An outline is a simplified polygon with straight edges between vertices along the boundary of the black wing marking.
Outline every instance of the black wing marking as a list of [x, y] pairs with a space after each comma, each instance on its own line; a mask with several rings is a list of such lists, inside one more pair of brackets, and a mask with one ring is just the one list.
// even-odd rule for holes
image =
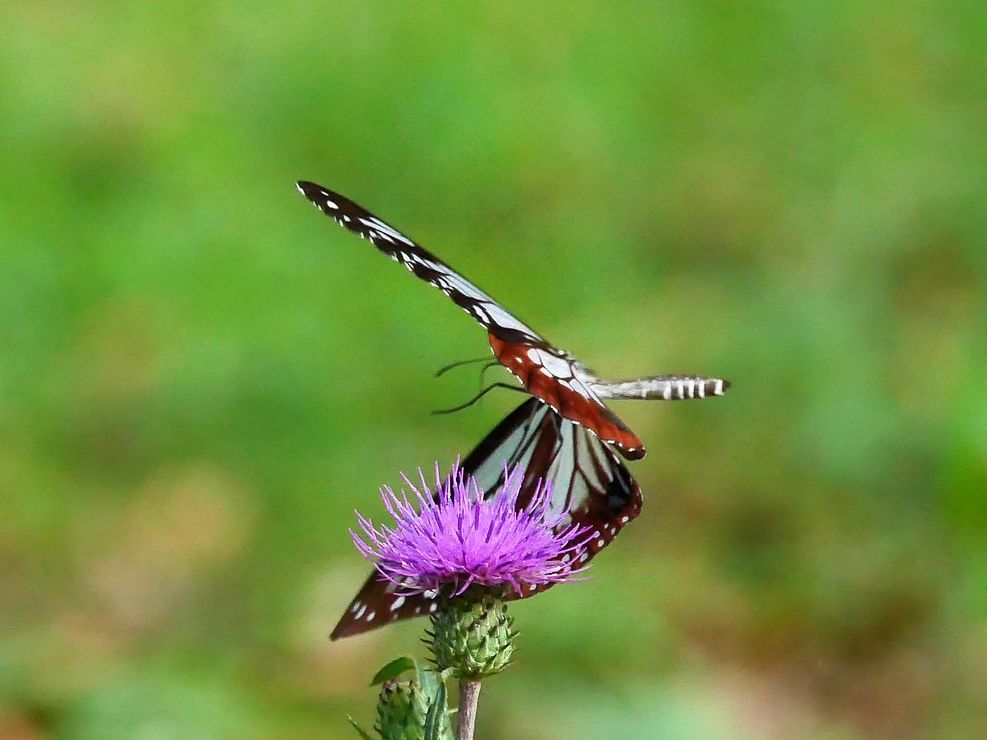
[[553, 496], [553, 509], [579, 509], [600, 492], [608, 492], [615, 483], [624, 493], [618, 497], [626, 502], [634, 500], [633, 490], [636, 486], [623, 464], [605, 443], [579, 425], [562, 417], [550, 407], [533, 398], [523, 403], [502, 421], [463, 461], [463, 468], [477, 479], [479, 485], [489, 498], [499, 493], [503, 485], [505, 459], [510, 469], [519, 464], [526, 473], [519, 504], [524, 505], [528, 502], [538, 479], [549, 479], [558, 490]]
[[[639, 487], [617, 455], [594, 435], [575, 423], [566, 420], [534, 397], [524, 402], [496, 426], [463, 461], [464, 470], [475, 477], [488, 498], [499, 495], [504, 483], [504, 463], [511, 467], [520, 463], [525, 474], [518, 503], [524, 505], [529, 502], [539, 479], [549, 479], [553, 484], [552, 506], [555, 510], [569, 512], [571, 520], [591, 527], [592, 539], [574, 557], [583, 565], [614, 539], [621, 529], [641, 512], [642, 498]], [[398, 586], [379, 579], [373, 571], [332, 632], [332, 639], [359, 634], [395, 621], [426, 614], [435, 609], [435, 601], [422, 595], [402, 596], [394, 594]], [[510, 593], [508, 599], [526, 598], [548, 587], [528, 585], [522, 594]]]
[[418, 277], [438, 288], [493, 334], [508, 342], [520, 342], [540, 346], [548, 345], [546, 341], [536, 332], [506, 310], [500, 304], [437, 257], [366, 209], [346, 197], [315, 183], [299, 180], [296, 188], [322, 212], [350, 231], [368, 240], [381, 251], [404, 266]]
[[[525, 476], [518, 502], [522, 506], [530, 500], [539, 479], [547, 479], [553, 484], [552, 509], [569, 513], [571, 521], [591, 526], [593, 537], [584, 550], [575, 557], [584, 564], [613, 540], [622, 528], [639, 514], [643, 501], [639, 486], [612, 448], [583, 426], [565, 419], [551, 408], [532, 398], [519, 406], [492, 431], [463, 462], [464, 469], [473, 474], [488, 497], [497, 495], [504, 484], [504, 459], [511, 468], [520, 464]], [[533, 593], [540, 589], [529, 587]]]

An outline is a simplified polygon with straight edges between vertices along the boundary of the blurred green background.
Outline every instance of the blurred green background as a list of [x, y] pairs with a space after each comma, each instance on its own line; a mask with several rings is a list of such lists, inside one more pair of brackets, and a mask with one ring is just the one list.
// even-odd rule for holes
[[716, 373], [735, 382], [727, 398], [699, 403], [618, 405], [651, 452], [631, 469], [645, 491], [645, 511], [595, 563], [590, 583], [556, 589], [513, 609], [523, 632], [517, 666], [485, 685], [478, 730], [484, 738], [984, 737], [987, 732], [987, 238], [987, 13], [982, 2], [461, 3], [265, 2], [78, 3], [14, 0], [0, 6], [0, 733], [2, 738], [347, 737], [346, 712], [371, 725], [375, 698], [367, 679], [388, 658], [420, 650], [421, 621], [330, 644], [327, 635], [368, 570], [347, 540], [353, 509], [379, 514], [376, 487], [419, 465], [446, 464], [477, 442], [519, 399], [505, 392], [449, 418], [427, 413], [465, 400], [476, 388], [475, 368], [432, 379], [439, 365], [487, 353], [484, 333], [445, 299], [315, 212], [293, 189], [295, 178], [314, 179], [353, 197], [429, 246], [561, 346], [610, 377], [666, 372]]

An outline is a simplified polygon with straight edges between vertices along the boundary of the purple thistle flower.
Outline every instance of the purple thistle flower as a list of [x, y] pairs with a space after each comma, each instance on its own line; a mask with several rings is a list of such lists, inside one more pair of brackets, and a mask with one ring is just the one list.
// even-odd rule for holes
[[551, 484], [540, 480], [529, 503], [519, 510], [517, 501], [524, 477], [520, 467], [505, 472], [506, 479], [500, 495], [486, 502], [475, 480], [456, 465], [443, 483], [436, 465], [436, 490], [433, 494], [419, 469], [420, 489], [402, 474], [402, 478], [418, 500], [417, 511], [406, 491], [397, 496], [387, 485], [380, 490], [384, 504], [396, 525], [375, 527], [371, 521], [356, 512], [362, 535], [350, 530], [356, 548], [373, 563], [383, 577], [397, 584], [402, 594], [436, 593], [443, 587], [451, 588], [449, 595], [458, 596], [473, 584], [490, 587], [510, 586], [520, 595], [524, 585], [544, 585], [570, 581], [589, 566], [575, 567], [575, 555], [590, 537], [589, 527], [568, 523], [568, 512], [551, 511]]

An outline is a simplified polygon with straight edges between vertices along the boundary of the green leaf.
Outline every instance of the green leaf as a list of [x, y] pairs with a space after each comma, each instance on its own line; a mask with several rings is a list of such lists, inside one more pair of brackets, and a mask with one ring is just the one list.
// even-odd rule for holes
[[363, 730], [353, 718], [349, 715], [347, 715], [347, 718], [350, 723], [363, 740], [375, 740], [367, 732]]
[[446, 717], [446, 688], [444, 682], [439, 682], [438, 687], [426, 717], [424, 728], [424, 736], [425, 740], [441, 740], [442, 736], [442, 731], [445, 725]]
[[418, 669], [416, 661], [412, 658], [408, 656], [401, 656], [387, 664], [378, 671], [372, 679], [371, 686], [377, 685], [397, 677], [403, 672], [414, 669]]

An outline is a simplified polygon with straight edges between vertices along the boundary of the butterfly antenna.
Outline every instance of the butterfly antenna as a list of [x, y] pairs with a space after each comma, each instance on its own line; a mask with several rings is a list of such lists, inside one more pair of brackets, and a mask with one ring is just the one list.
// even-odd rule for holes
[[481, 370], [479, 376], [479, 386], [482, 387], [485, 380], [485, 375], [488, 370], [493, 367], [500, 366], [501, 364], [498, 360], [493, 360], [487, 363]]
[[466, 408], [472, 405], [485, 395], [490, 391], [496, 388], [503, 388], [520, 392], [527, 393], [526, 389], [515, 386], [505, 383], [493, 383], [480, 391], [479, 393], [466, 403], [451, 408], [432, 411], [431, 413], [436, 415], [452, 413]]
[[440, 377], [448, 371], [457, 367], [480, 362], [489, 361], [489, 357], [485, 357], [481, 358], [478, 358], [454, 362], [441, 368], [435, 373], [435, 377]]

